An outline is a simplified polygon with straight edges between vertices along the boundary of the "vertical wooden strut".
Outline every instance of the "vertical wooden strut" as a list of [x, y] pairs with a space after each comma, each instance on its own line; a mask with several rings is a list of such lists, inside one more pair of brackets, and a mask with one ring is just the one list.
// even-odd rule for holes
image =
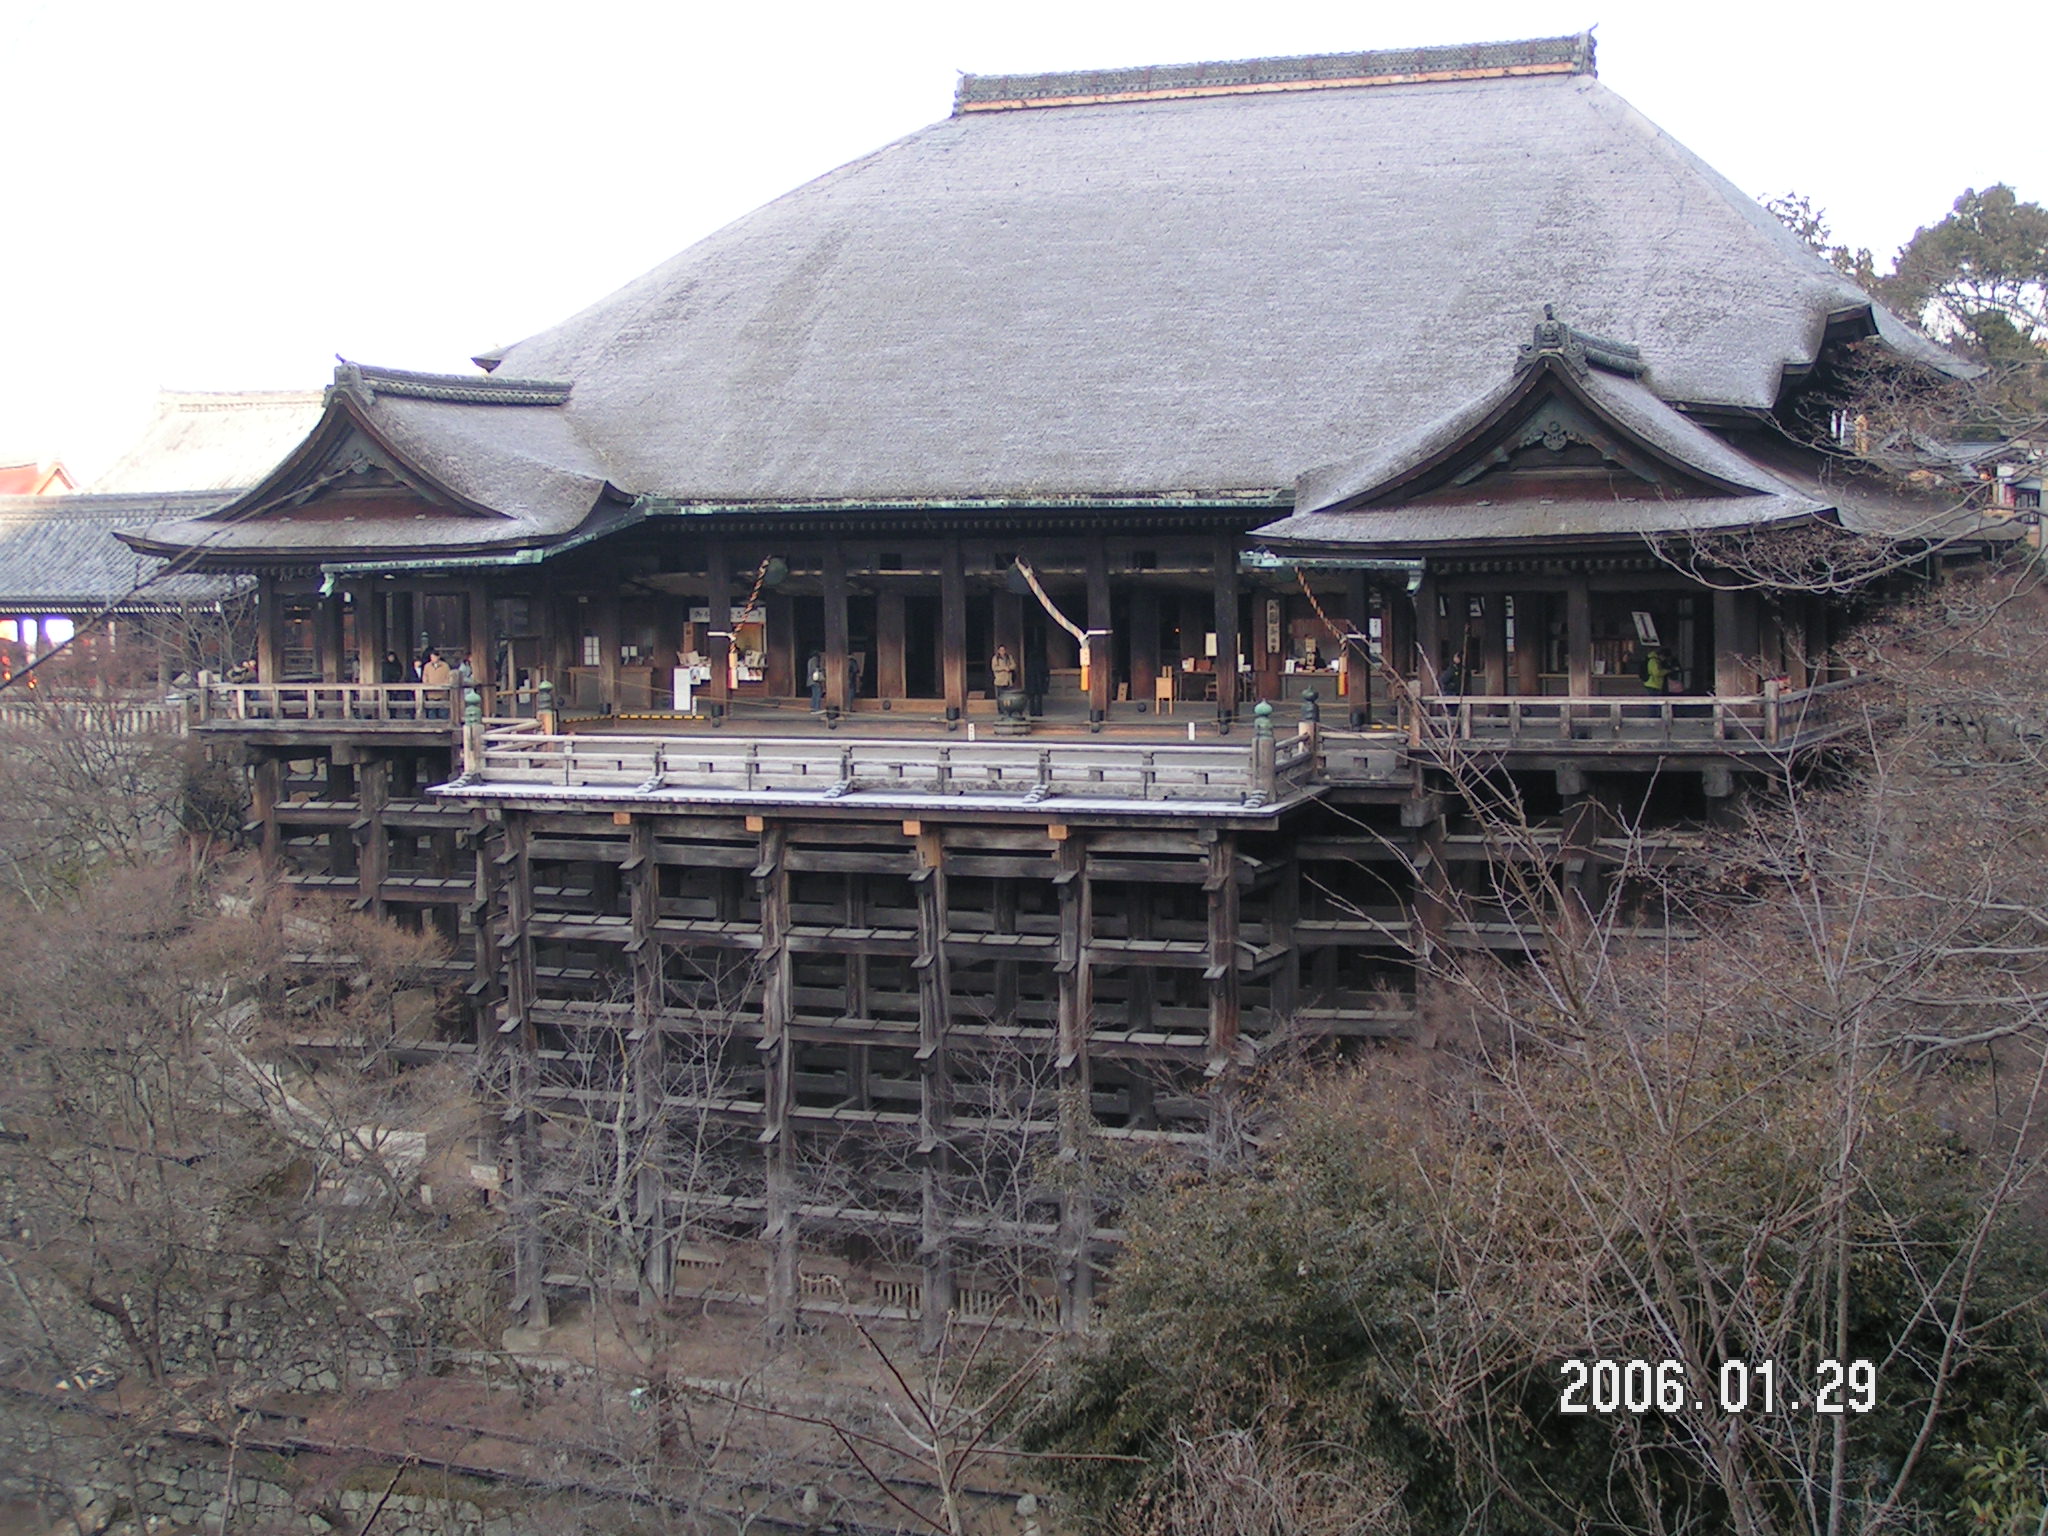
[[763, 1127], [759, 1136], [765, 1151], [767, 1276], [771, 1334], [783, 1338], [793, 1330], [799, 1296], [797, 1198], [792, 1127], [793, 1087], [791, 1024], [793, 1015], [792, 970], [788, 942], [790, 919], [789, 876], [785, 856], [787, 829], [783, 822], [763, 821], [756, 868], [760, 897], [760, 958], [762, 986]]
[[[381, 920], [387, 913], [383, 884], [388, 870], [389, 840], [385, 819], [389, 799], [390, 761], [383, 753], [367, 750], [357, 766], [359, 821], [358, 894], [366, 913]], [[475, 888], [478, 899], [483, 896], [485, 888], [481, 878]]]
[[730, 664], [732, 620], [731, 576], [728, 552], [723, 541], [714, 539], [707, 547], [707, 636], [705, 652], [709, 667], [708, 691], [714, 716], [721, 717], [728, 711], [730, 700]]
[[1226, 724], [1234, 718], [1238, 704], [1239, 664], [1238, 627], [1239, 585], [1236, 541], [1226, 535], [1217, 539], [1214, 548], [1214, 623], [1216, 638], [1216, 707], [1219, 720]]
[[947, 1044], [950, 1030], [950, 975], [946, 951], [947, 885], [941, 836], [937, 830], [921, 830], [917, 836], [917, 868], [913, 876], [917, 891], [918, 954], [915, 960], [919, 1002], [921, 1244], [923, 1299], [920, 1323], [920, 1345], [929, 1350], [938, 1347], [955, 1300], [951, 1256], [948, 1181], [951, 1172], [952, 1084]]
[[957, 719], [965, 715], [967, 690], [966, 621], [966, 594], [963, 551], [958, 535], [947, 537], [944, 545], [941, 572], [941, 648], [944, 696], [948, 719]]
[[825, 703], [833, 719], [843, 715], [849, 706], [848, 598], [844, 547], [838, 540], [831, 540], [824, 547], [822, 580], [825, 642]]
[[498, 942], [505, 952], [506, 994], [503, 1017], [494, 1038], [501, 1059], [497, 1064], [506, 1100], [502, 1114], [501, 1159], [513, 1241], [513, 1310], [522, 1314], [529, 1328], [545, 1328], [550, 1318], [544, 1283], [545, 1264], [539, 1191], [540, 1143], [538, 1117], [532, 1106], [538, 1037], [532, 1015], [537, 995], [532, 931], [533, 905], [532, 873], [524, 814], [508, 813], [504, 845], [505, 930]]
[[[1208, 848], [1208, 879], [1201, 884], [1208, 895], [1208, 969], [1203, 973], [1208, 981], [1208, 1074], [1222, 1086], [1237, 1058], [1237, 1036], [1241, 1022], [1237, 976], [1237, 910], [1237, 833], [1224, 830]], [[1210, 1128], [1229, 1117], [1210, 1113]]]
[[666, 1216], [669, 1148], [665, 1122], [666, 1052], [661, 1020], [664, 987], [662, 950], [656, 934], [660, 882], [652, 819], [636, 815], [631, 828], [624, 874], [628, 882], [633, 1029], [625, 1036], [625, 1061], [630, 1074], [636, 1162], [635, 1208], [640, 1240], [640, 1296], [644, 1305], [666, 1297], [670, 1288], [670, 1235]]
[[1063, 1199], [1057, 1240], [1063, 1328], [1071, 1332], [1085, 1331], [1092, 1305], [1093, 1275], [1090, 1245], [1096, 1219], [1088, 1180], [1093, 1128], [1092, 1082], [1088, 1044], [1094, 1002], [1089, 943], [1094, 918], [1083, 841], [1058, 827], [1055, 882], [1059, 893], [1058, 994], [1056, 1067], [1060, 1114], [1060, 1156], [1075, 1175]]

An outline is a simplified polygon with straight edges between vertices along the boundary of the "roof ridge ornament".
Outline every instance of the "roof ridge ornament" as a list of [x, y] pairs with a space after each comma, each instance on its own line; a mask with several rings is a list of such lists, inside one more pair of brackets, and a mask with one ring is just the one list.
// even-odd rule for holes
[[1557, 357], [1575, 372], [1583, 373], [1588, 366], [1626, 377], [1638, 377], [1647, 370], [1640, 349], [1632, 344], [1603, 338], [1578, 330], [1556, 317], [1556, 304], [1545, 304], [1542, 318], [1534, 326], [1532, 340], [1519, 348], [1517, 371], [1533, 367], [1545, 357]]

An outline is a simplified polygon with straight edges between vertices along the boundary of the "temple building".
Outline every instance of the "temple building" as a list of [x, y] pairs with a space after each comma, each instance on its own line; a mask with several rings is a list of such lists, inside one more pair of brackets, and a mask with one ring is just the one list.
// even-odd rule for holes
[[[1980, 550], [1973, 524], [1850, 475], [1799, 426], [1853, 342], [1935, 375], [1961, 369], [1600, 83], [1585, 35], [1497, 44], [961, 81], [953, 115], [756, 210], [581, 313], [450, 378], [344, 363], [308, 436], [226, 505], [123, 535], [184, 571], [254, 577], [262, 616], [254, 682], [209, 691], [201, 730], [253, 766], [256, 826], [286, 879], [446, 936], [519, 1236], [515, 1300], [537, 1319], [564, 1285], [923, 1317], [999, 1312], [1081, 1326], [1117, 1221], [1074, 1170], [1116, 1144], [1225, 1151], [1235, 1083], [1282, 1047], [1408, 1033], [1446, 947], [1528, 948], [1531, 926], [1501, 898], [1459, 787], [1473, 762], [1514, 782], [1550, 856], [1597, 902], [1615, 830], [1642, 814], [1680, 830], [1842, 731], [1857, 690], [1830, 654], [1842, 600], [1790, 578], [1828, 542], [1868, 535], [1928, 570]], [[616, 1208], [620, 1241], [598, 1268], [553, 1246], [552, 1208]], [[602, 1180], [577, 1149], [606, 1120], [632, 1127], [631, 1177]]]

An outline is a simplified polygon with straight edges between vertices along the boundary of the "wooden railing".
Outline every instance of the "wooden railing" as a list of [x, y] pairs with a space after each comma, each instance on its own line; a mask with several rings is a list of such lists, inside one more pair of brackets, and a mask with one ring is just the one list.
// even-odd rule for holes
[[859, 740], [807, 738], [631, 737], [608, 734], [548, 735], [529, 728], [489, 730], [465, 783], [550, 790], [698, 790], [835, 799], [855, 795], [1009, 798], [1031, 803], [1055, 799], [1263, 805], [1294, 792], [1309, 782], [1316, 764], [1312, 740], [1259, 738], [1228, 744], [1132, 744]]
[[1570, 697], [1527, 695], [1459, 695], [1423, 697], [1409, 725], [1413, 745], [1472, 743], [1539, 749], [1548, 747], [1744, 749], [1773, 748], [1807, 744], [1840, 730], [1845, 718], [1843, 695], [1870, 680], [1858, 677], [1798, 690], [1783, 690], [1772, 684], [1756, 695], [1724, 696], [1663, 695], [1659, 696]]
[[182, 735], [188, 720], [183, 705], [156, 701], [78, 700], [33, 699], [24, 701], [0, 700], [0, 730], [51, 730], [130, 737]]
[[[268, 684], [214, 684], [191, 694], [199, 721], [307, 721], [460, 724], [463, 711], [463, 690], [458, 686], [434, 687], [418, 684], [292, 683]], [[535, 714], [538, 689], [478, 688], [487, 720], [530, 719]]]

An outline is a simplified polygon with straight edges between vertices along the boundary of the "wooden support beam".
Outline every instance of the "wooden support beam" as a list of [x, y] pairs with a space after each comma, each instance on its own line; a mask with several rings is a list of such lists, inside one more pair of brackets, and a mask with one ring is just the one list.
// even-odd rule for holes
[[258, 824], [262, 862], [266, 870], [274, 873], [278, 870], [281, 845], [277, 814], [282, 795], [284, 761], [272, 753], [265, 752], [252, 766], [252, 819]]
[[1216, 706], [1218, 720], [1226, 724], [1236, 716], [1238, 704], [1240, 650], [1238, 625], [1239, 581], [1236, 540], [1228, 535], [1216, 539], [1212, 556], [1214, 580], [1214, 626], [1217, 639], [1216, 672], [1217, 689]]
[[905, 649], [907, 628], [906, 597], [901, 591], [882, 591], [877, 598], [877, 693], [881, 699], [900, 700], [907, 697]]
[[1130, 590], [1130, 691], [1133, 700], [1148, 704], [1154, 700], [1159, 670], [1160, 654], [1159, 645], [1161, 618], [1158, 590], [1140, 583]]
[[[1341, 659], [1346, 723], [1363, 724], [1370, 720], [1374, 679], [1370, 657], [1359, 646], [1345, 646], [1332, 659]], [[1353, 571], [1346, 574], [1346, 621], [1351, 628], [1362, 635], [1369, 634], [1370, 610], [1370, 591], [1366, 571]], [[1325, 651], [1335, 651], [1338, 643], [1335, 637], [1324, 636]], [[1399, 655], [1397, 651], [1388, 650], [1389, 655]]]
[[964, 717], [967, 703], [967, 666], [966, 643], [967, 625], [964, 556], [959, 537], [951, 534], [945, 541], [942, 556], [941, 583], [941, 652], [945, 705], [949, 720]]
[[1413, 670], [1420, 693], [1431, 695], [1441, 692], [1445, 659], [1443, 652], [1444, 619], [1439, 610], [1442, 594], [1435, 578], [1426, 573], [1413, 596], [1414, 645]]
[[[467, 626], [466, 651], [470, 659], [477, 687], [488, 699], [498, 680], [495, 675], [496, 638], [493, 632], [490, 589], [487, 582], [478, 578], [465, 586], [465, 605]], [[458, 699], [454, 717], [461, 718], [460, 706], [462, 701]]]
[[370, 577], [351, 591], [357, 661], [357, 682], [374, 685], [383, 682], [383, 658], [388, 648], [386, 603], [382, 582]]
[[671, 1282], [667, 1210], [667, 1151], [661, 1110], [666, 1078], [666, 1033], [660, 1026], [664, 987], [663, 949], [657, 934], [661, 866], [654, 859], [654, 829], [651, 819], [642, 816], [633, 823], [629, 837], [628, 909], [631, 934], [632, 1020], [639, 1037], [629, 1045], [627, 1062], [636, 1130], [635, 1216], [642, 1305], [658, 1305], [669, 1293]]
[[930, 1351], [942, 1343], [946, 1319], [954, 1303], [947, 1143], [952, 1126], [952, 1079], [947, 1047], [951, 1023], [950, 969], [946, 951], [948, 893], [941, 835], [936, 831], [919, 833], [919, 862], [929, 874], [917, 884], [918, 954], [914, 965], [919, 997], [919, 1144], [932, 1150], [920, 1168], [922, 1297], [920, 1345]]
[[257, 675], [261, 682], [271, 684], [282, 681], [283, 621], [279, 584], [275, 577], [266, 573], [258, 576], [258, 590]]
[[532, 926], [534, 899], [526, 820], [520, 813], [511, 813], [504, 828], [504, 932], [500, 937], [506, 977], [504, 1017], [491, 1033], [489, 1048], [507, 1053], [500, 1075], [507, 1095], [507, 1113], [500, 1142], [501, 1176], [508, 1206], [513, 1252], [513, 1307], [530, 1327], [545, 1328], [550, 1320], [544, 1282], [545, 1264], [542, 1198], [540, 1192], [540, 1123], [533, 1109], [535, 1054], [539, 1042], [533, 1016], [537, 995]]
[[389, 797], [390, 761], [381, 754], [368, 754], [358, 766], [356, 773], [361, 824], [357, 862], [358, 894], [365, 911], [375, 918], [386, 916], [383, 885], [388, 868], [389, 835], [384, 818]]
[[823, 595], [825, 650], [825, 705], [831, 717], [836, 719], [847, 711], [849, 678], [848, 607], [845, 552], [842, 543], [835, 539], [826, 542], [823, 551]]
[[708, 617], [705, 653], [709, 668], [708, 695], [714, 716], [722, 716], [730, 710], [732, 577], [728, 550], [723, 540], [713, 539], [707, 543], [707, 605]]
[[599, 662], [598, 671], [600, 703], [605, 712], [617, 712], [620, 707], [620, 655], [622, 636], [621, 598], [617, 586], [608, 586], [598, 594], [594, 604], [596, 633], [598, 638]]
[[759, 917], [759, 963], [762, 980], [762, 1033], [759, 1045], [764, 1070], [762, 1139], [765, 1144], [767, 1272], [771, 1330], [779, 1339], [793, 1332], [800, 1293], [797, 1244], [798, 1202], [790, 1117], [793, 1101], [791, 1022], [794, 1014], [792, 968], [788, 940], [791, 919], [785, 824], [778, 821], [763, 824], [758, 847]]
[[343, 596], [338, 590], [315, 597], [314, 634], [318, 673], [322, 681], [336, 684], [344, 680], [345, 660], [343, 645]]
[[1114, 638], [1112, 632], [1111, 605], [1107, 555], [1101, 535], [1089, 538], [1086, 583], [1087, 628], [1092, 636], [1089, 676], [1089, 706], [1092, 718], [1101, 719], [1106, 715], [1113, 693], [1114, 669]]
[[1592, 634], [1589, 589], [1584, 577], [1575, 577], [1565, 591], [1566, 617], [1568, 692], [1572, 697], [1591, 697], [1593, 690], [1592, 655]]
[[1056, 844], [1055, 858], [1059, 871], [1059, 928], [1057, 956], [1056, 1066], [1061, 1156], [1083, 1173], [1063, 1195], [1057, 1244], [1064, 1330], [1085, 1332], [1092, 1307], [1094, 1277], [1089, 1245], [1094, 1225], [1094, 1208], [1086, 1177], [1093, 1140], [1092, 1078], [1089, 1043], [1094, 1004], [1088, 945], [1093, 925], [1091, 882], [1087, 879], [1085, 838], [1065, 837]]
[[1240, 927], [1240, 895], [1236, 872], [1236, 834], [1220, 834], [1211, 848], [1208, 881], [1208, 961], [1206, 973], [1209, 984], [1209, 1061], [1211, 1074], [1220, 1075], [1228, 1070], [1236, 1055], [1241, 1026], [1240, 997], [1237, 962]]

